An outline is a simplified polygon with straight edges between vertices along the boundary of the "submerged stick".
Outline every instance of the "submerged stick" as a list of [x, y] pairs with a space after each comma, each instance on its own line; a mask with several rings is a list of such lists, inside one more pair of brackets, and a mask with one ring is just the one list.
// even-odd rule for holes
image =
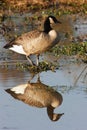
[[87, 65], [86, 65], [80, 74], [75, 81], [74, 85], [76, 85], [76, 84], [80, 78], [83, 72], [86, 70], [87, 66]]

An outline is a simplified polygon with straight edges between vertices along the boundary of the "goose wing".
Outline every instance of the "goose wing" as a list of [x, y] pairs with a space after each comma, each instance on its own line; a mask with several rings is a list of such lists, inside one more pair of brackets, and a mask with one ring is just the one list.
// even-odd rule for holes
[[29, 89], [29, 86], [19, 85], [21, 86], [17, 86], [11, 89], [7, 89], [6, 92], [10, 94], [10, 95], [16, 99], [20, 100], [29, 105], [39, 107], [45, 107], [43, 101], [42, 102], [39, 96], [38, 91], [37, 91], [35, 87], [35, 89], [33, 88], [32, 90], [31, 86], [32, 87], [31, 85]]
[[14, 45], [23, 45], [28, 42], [28, 44], [30, 40], [31, 42], [34, 38], [35, 39], [40, 36], [41, 32], [42, 31], [36, 30], [34, 30], [23, 34], [15, 39], [16, 38], [13, 39], [3, 47], [7, 49], [13, 46]]

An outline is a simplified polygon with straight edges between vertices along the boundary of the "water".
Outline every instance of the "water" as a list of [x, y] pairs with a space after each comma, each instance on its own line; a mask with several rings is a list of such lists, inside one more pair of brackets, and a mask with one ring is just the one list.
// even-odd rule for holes
[[[31, 106], [27, 104], [20, 100], [16, 99], [4, 90], [10, 89], [21, 84], [25, 84], [31, 79], [32, 75], [29, 71], [26, 71], [18, 70], [14, 67], [16, 62], [20, 60], [26, 62], [25, 56], [21, 56], [17, 54], [10, 51], [5, 51], [7, 50], [2, 49], [3, 45], [6, 44], [6, 41], [2, 35], [0, 35], [0, 130], [8, 129], [9, 130], [15, 130], [13, 129], [22, 130], [30, 130], [28, 129], [34, 130], [38, 129], [38, 130], [42, 129], [42, 130], [46, 129], [55, 130], [86, 130], [87, 128], [87, 64], [75, 60], [75, 58], [71, 57], [67, 57], [65, 56], [59, 59], [57, 59], [57, 63], [60, 65], [59, 69], [55, 70], [55, 72], [50, 71], [44, 72], [46, 71], [39, 73], [41, 84], [43, 84], [48, 87], [51, 88], [51, 87], [62, 96], [63, 100], [60, 106], [54, 109], [54, 113], [64, 113], [60, 118], [58, 121], [51, 121], [47, 113], [47, 109], [46, 107], [42, 108]], [[47, 52], [43, 57], [48, 59], [52, 61], [53, 59], [54, 61], [54, 56], [50, 56]], [[37, 73], [31, 81], [33, 83], [37, 83], [38, 76]], [[71, 28], [70, 27], [71, 23], [71, 20], [69, 26], [67, 26], [69, 32], [71, 33], [71, 30], [75, 27]], [[81, 29], [81, 35], [85, 33], [86, 35], [86, 32], [82, 32], [85, 30], [83, 29], [82, 31], [82, 26], [79, 25]], [[79, 33], [80, 31], [76, 30], [77, 31], [73, 33], [77, 36], [80, 35]], [[8, 62], [9, 67], [7, 68], [5, 67], [7, 62]], [[78, 22], [78, 20], [77, 19], [75, 26], [77, 26]]]
[[[31, 130], [38, 129], [43, 129], [41, 130], [48, 129], [58, 129], [65, 130], [65, 129], [69, 130], [69, 129], [73, 130], [77, 129], [78, 130], [86, 130], [87, 124], [86, 122], [87, 118], [87, 110], [86, 112], [87, 104], [87, 68], [85, 71], [82, 75], [78, 81], [78, 83], [75, 83], [75, 77], [73, 77], [73, 74], [78, 77], [79, 73], [78, 70], [76, 73], [77, 66], [79, 65], [73, 65], [73, 68], [71, 73], [68, 72], [72, 70], [70, 68], [66, 69], [66, 66], [60, 69], [55, 72], [47, 71], [49, 72], [44, 72], [40, 73], [40, 78], [41, 82], [48, 86], [52, 87], [62, 95], [63, 99], [63, 101], [61, 105], [57, 108], [55, 110], [56, 113], [64, 113], [64, 114], [58, 121], [54, 122], [50, 120], [47, 114], [46, 109], [47, 108], [41, 108], [33, 107], [28, 105], [23, 102], [13, 98], [10, 94], [6, 93], [5, 89], [12, 88], [18, 85], [27, 83], [27, 82], [30, 78], [31, 77], [29, 72], [24, 72], [13, 70], [9, 71], [7, 75], [7, 72], [6, 70], [1, 71], [0, 76], [0, 86], [0, 104], [1, 108], [0, 113], [0, 128], [1, 130], [5, 129], [9, 129], [14, 130], [12, 129], [24, 130], [33, 129]], [[32, 81], [32, 82], [36, 82], [37, 80], [37, 74]], [[86, 73], [86, 79], [84, 80], [84, 77]], [[81, 66], [79, 66], [80, 71], [81, 70]]]
[[86, 34], [87, 36], [87, 17], [83, 17], [85, 16], [81, 17], [77, 17], [75, 22], [74, 27], [78, 29], [75, 31], [75, 36], [84, 35]]

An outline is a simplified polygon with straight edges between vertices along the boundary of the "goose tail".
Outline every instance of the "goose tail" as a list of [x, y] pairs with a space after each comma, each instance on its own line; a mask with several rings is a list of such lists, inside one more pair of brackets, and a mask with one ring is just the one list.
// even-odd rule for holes
[[4, 46], [3, 47], [3, 48], [8, 49], [13, 46], [14, 40], [16, 39], [12, 39], [11, 41]]

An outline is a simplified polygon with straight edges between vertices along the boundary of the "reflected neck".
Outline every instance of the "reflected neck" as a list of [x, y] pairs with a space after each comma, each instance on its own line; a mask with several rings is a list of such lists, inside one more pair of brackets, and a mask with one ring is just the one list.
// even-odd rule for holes
[[56, 109], [51, 106], [50, 106], [48, 107], [47, 108], [47, 113], [49, 117], [52, 121], [58, 121], [60, 118], [64, 113], [60, 113], [58, 114], [54, 113], [54, 109]]

